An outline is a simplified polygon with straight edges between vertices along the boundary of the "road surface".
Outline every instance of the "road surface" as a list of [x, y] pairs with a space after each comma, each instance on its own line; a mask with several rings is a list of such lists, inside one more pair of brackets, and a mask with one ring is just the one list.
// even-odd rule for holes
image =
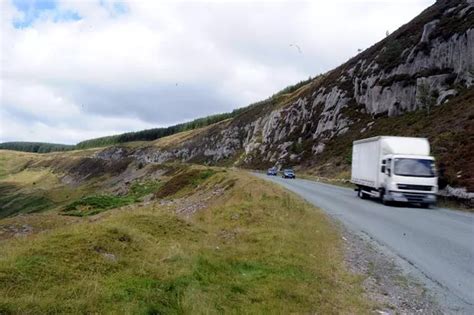
[[419, 274], [419, 278], [425, 283], [438, 299], [441, 305], [450, 313], [474, 314], [474, 214], [440, 208], [425, 209], [414, 207], [393, 207], [385, 206], [374, 200], [360, 200], [353, 189], [346, 188], [300, 179], [294, 180], [255, 174], [260, 177], [275, 182], [296, 193], [311, 203], [324, 210], [333, 217], [339, 220], [352, 232], [368, 235], [386, 250], [394, 254]]

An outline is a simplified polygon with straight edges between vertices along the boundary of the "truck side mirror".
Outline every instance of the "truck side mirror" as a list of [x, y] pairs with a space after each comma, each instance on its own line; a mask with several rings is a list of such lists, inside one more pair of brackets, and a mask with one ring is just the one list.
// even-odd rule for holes
[[382, 165], [381, 168], [381, 172], [384, 173], [385, 173], [385, 165]]
[[390, 178], [391, 174], [391, 170], [389, 169], [387, 169], [387, 174]]

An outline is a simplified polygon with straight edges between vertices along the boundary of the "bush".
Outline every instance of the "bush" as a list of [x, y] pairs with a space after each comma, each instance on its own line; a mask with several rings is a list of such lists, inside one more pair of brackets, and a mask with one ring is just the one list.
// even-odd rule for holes
[[419, 86], [417, 98], [424, 109], [427, 109], [428, 113], [430, 113], [431, 109], [436, 103], [437, 97], [439, 96], [439, 92], [436, 90], [431, 90], [430, 86], [425, 82]]
[[152, 193], [158, 189], [162, 184], [158, 181], [151, 181], [147, 182], [134, 182], [131, 186], [128, 194], [123, 196], [103, 195], [96, 195], [84, 197], [67, 205], [63, 210], [63, 214], [74, 216], [87, 216], [94, 215], [107, 210], [131, 204], [139, 201], [141, 197]]
[[167, 182], [156, 192], [155, 197], [159, 198], [163, 198], [171, 196], [188, 187], [192, 187], [194, 188], [198, 186], [207, 179], [214, 175], [216, 172], [210, 168], [205, 170], [191, 170], [178, 174], [172, 178]]
[[393, 40], [388, 42], [382, 54], [377, 58], [377, 62], [380, 66], [382, 68], [386, 69], [387, 71], [399, 65], [402, 61], [402, 57], [403, 47], [400, 42], [396, 40]]
[[138, 200], [134, 197], [122, 196], [100, 195], [94, 196], [88, 196], [81, 199], [70, 204], [64, 208], [63, 212], [68, 215], [75, 216], [88, 216], [97, 214], [106, 210], [119, 207], [133, 203]]

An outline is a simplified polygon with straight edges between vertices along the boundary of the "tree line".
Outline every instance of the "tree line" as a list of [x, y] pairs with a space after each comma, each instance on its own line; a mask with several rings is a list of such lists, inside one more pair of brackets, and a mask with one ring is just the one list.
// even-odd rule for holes
[[0, 143], [0, 149], [20, 151], [38, 153], [45, 153], [61, 151], [67, 151], [72, 150], [76, 147], [73, 145], [69, 145], [49, 143], [35, 142], [7, 142], [3, 143]]

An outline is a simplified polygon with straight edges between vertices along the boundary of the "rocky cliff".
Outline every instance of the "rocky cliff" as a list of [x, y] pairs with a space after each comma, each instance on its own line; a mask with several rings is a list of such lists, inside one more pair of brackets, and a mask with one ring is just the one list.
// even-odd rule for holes
[[[347, 169], [350, 164], [349, 149], [351, 140], [368, 136], [374, 127], [393, 117], [403, 117], [412, 112], [422, 112], [432, 120], [439, 115], [437, 109], [464, 95], [470, 95], [462, 99], [468, 118], [462, 128], [467, 131], [472, 130], [473, 98], [469, 91], [474, 84], [474, 0], [445, 1], [437, 2], [401, 28], [337, 68], [312, 80], [294, 92], [269, 99], [258, 106], [252, 107], [235, 118], [221, 122], [195, 133], [179, 143], [163, 146], [147, 146], [125, 152], [144, 162], [161, 162], [176, 160], [214, 164], [231, 164], [247, 167], [259, 167], [293, 165], [314, 168], [325, 163], [328, 169], [334, 167], [328, 161], [328, 157], [338, 161], [341, 170]], [[108, 159], [117, 154], [116, 148], [99, 152], [98, 157]], [[462, 184], [474, 189], [472, 174], [465, 172]], [[388, 134], [403, 134], [403, 130], [383, 130]], [[410, 135], [427, 136], [422, 130], [412, 131]], [[341, 139], [346, 139], [339, 152], [334, 151]]]

